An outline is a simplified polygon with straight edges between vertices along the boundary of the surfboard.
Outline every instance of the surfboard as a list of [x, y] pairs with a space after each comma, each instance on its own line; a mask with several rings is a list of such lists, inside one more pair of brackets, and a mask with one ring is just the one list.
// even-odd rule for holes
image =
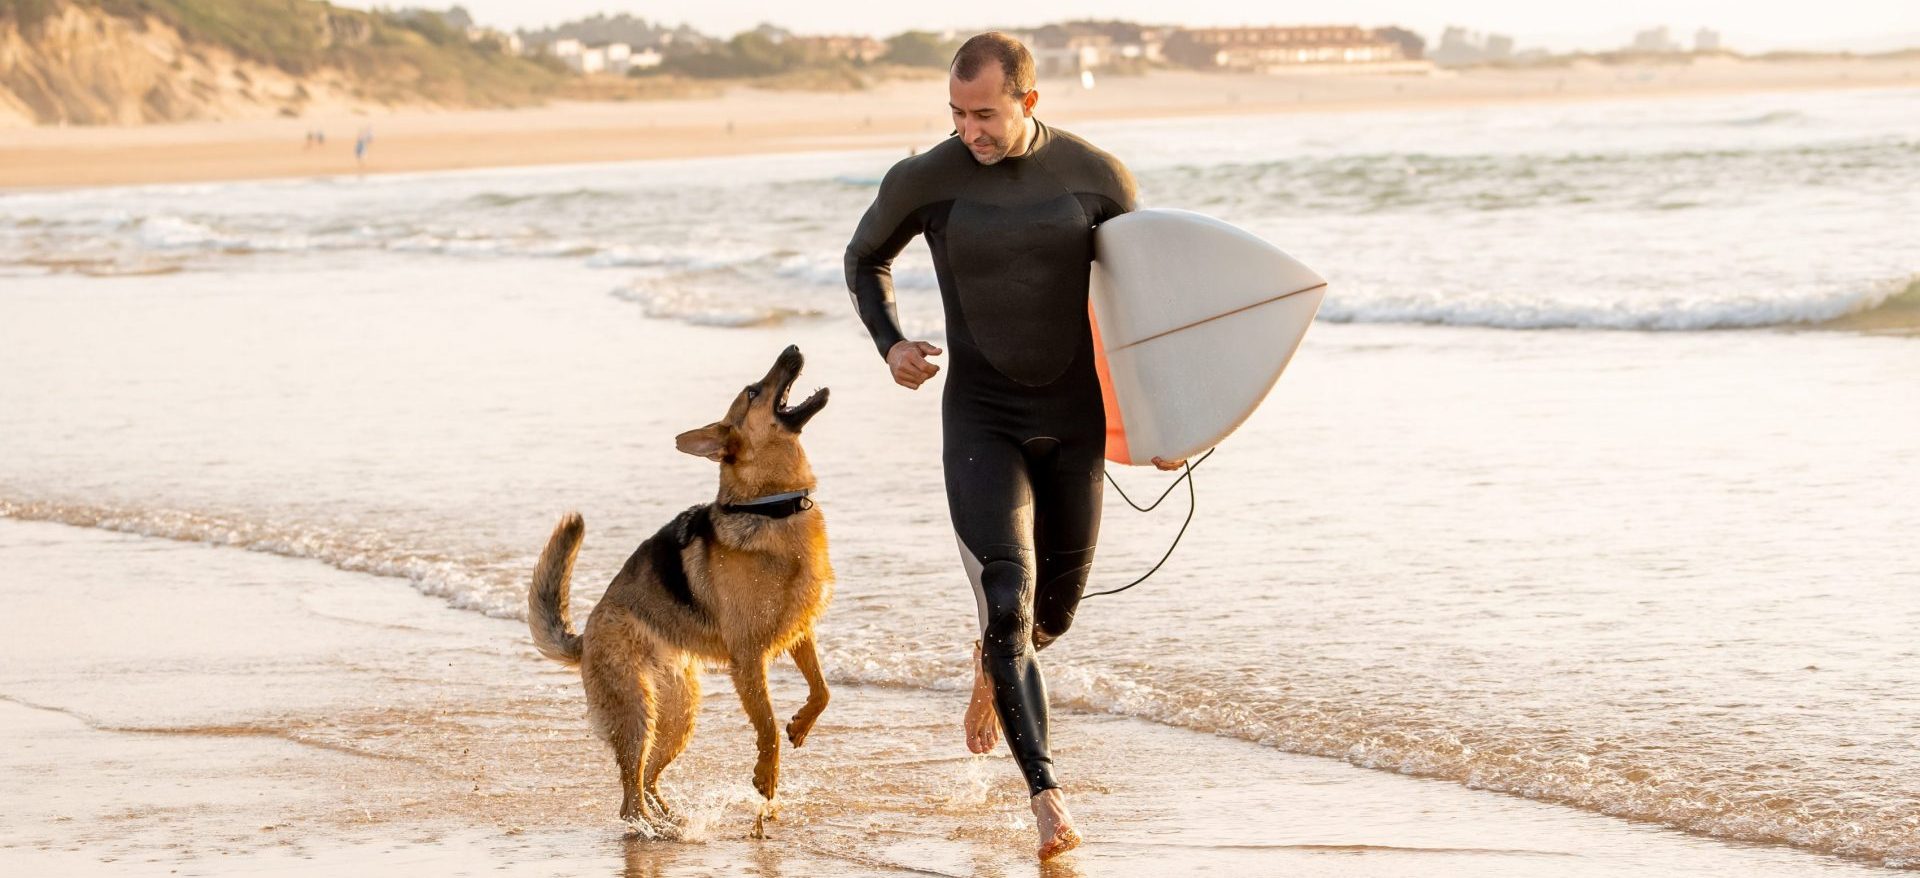
[[1154, 208], [1129, 212], [1096, 228], [1089, 305], [1107, 420], [1107, 459], [1142, 466], [1156, 457], [1169, 460], [1188, 459], [1220, 443], [1251, 415], [1278, 380], [1304, 336], [1328, 290], [1326, 280], [1267, 241], [1223, 221], [1190, 211]]

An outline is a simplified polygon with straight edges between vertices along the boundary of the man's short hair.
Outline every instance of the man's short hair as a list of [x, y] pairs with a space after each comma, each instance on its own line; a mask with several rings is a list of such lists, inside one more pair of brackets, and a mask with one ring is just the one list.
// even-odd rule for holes
[[952, 73], [963, 82], [970, 82], [978, 77], [988, 62], [996, 62], [1004, 73], [1007, 93], [1018, 100], [1035, 88], [1036, 80], [1035, 64], [1028, 49], [1017, 40], [1001, 32], [985, 32], [969, 38], [957, 51], [950, 65]]

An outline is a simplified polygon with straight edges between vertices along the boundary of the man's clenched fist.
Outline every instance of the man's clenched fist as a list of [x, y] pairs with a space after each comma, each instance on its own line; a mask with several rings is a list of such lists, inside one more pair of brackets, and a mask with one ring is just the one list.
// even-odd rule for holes
[[896, 383], [909, 389], [916, 389], [939, 371], [939, 366], [928, 361], [927, 357], [943, 354], [943, 350], [927, 342], [902, 340], [894, 344], [887, 353], [886, 360]]

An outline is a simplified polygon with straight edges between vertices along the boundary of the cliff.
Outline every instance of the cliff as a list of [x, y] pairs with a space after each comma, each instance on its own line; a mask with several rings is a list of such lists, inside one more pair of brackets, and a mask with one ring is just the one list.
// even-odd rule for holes
[[0, 0], [0, 125], [47, 124], [122, 125], [189, 120], [299, 116], [313, 110], [412, 105], [458, 107], [523, 105], [555, 92], [567, 79], [562, 72], [507, 53], [490, 41], [477, 41], [431, 17], [407, 17], [339, 8], [318, 0]]

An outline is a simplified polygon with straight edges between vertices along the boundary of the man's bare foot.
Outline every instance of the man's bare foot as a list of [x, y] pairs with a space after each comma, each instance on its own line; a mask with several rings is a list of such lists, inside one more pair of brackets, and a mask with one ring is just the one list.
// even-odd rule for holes
[[974, 646], [974, 664], [975, 674], [971, 698], [964, 717], [964, 725], [969, 750], [975, 754], [985, 754], [992, 751], [996, 745], [999, 722], [992, 695], [991, 683], [984, 670], [980, 643], [976, 642]]
[[1035, 817], [1041, 843], [1037, 853], [1039, 860], [1044, 862], [1072, 850], [1081, 844], [1082, 838], [1073, 826], [1073, 819], [1067, 808], [1064, 795], [1058, 788], [1044, 790], [1031, 798], [1030, 804]]

